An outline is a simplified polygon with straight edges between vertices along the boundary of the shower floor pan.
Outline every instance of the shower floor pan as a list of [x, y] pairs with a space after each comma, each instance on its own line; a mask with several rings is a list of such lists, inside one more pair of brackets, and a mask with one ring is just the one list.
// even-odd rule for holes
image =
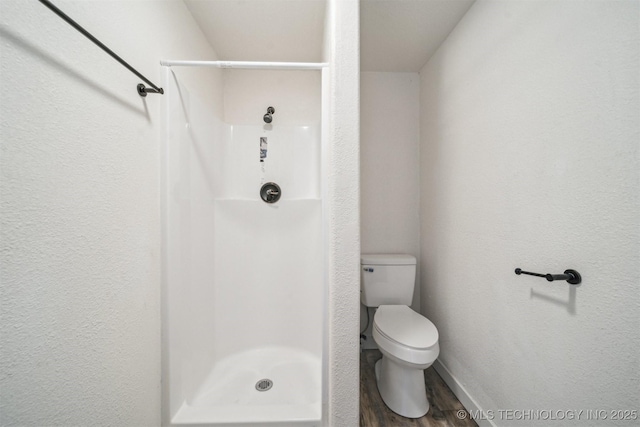
[[219, 425], [320, 426], [321, 414], [321, 359], [310, 353], [296, 349], [279, 347], [255, 349], [229, 356], [216, 364], [191, 401], [184, 403], [172, 419], [172, 424], [179, 425], [191, 424], [210, 425]]

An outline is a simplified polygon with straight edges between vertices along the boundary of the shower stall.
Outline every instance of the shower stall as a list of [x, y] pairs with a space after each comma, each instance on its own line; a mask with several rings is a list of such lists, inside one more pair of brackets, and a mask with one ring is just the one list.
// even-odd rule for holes
[[[321, 133], [323, 64], [292, 64], [165, 62], [163, 84], [166, 90], [164, 109], [166, 128], [162, 146], [163, 242], [163, 424], [168, 425], [270, 425], [321, 426], [325, 384], [326, 296], [321, 168], [323, 152]], [[211, 73], [212, 91], [188, 86], [188, 72]], [[223, 69], [239, 67], [252, 70]]]

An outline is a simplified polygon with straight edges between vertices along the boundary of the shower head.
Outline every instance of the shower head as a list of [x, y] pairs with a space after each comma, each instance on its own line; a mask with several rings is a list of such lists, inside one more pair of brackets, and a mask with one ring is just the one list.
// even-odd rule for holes
[[272, 122], [272, 114], [276, 113], [275, 112], [275, 109], [271, 106], [270, 105], [267, 109], [267, 112], [263, 117], [264, 122], [268, 124]]

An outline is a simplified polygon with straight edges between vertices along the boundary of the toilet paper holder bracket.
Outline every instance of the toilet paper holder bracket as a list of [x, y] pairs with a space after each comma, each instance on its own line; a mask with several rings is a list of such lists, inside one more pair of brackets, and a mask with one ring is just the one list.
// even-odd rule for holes
[[523, 274], [546, 278], [546, 280], [550, 282], [558, 280], [564, 280], [573, 285], [577, 285], [581, 283], [581, 276], [576, 270], [570, 269], [565, 270], [563, 274], [542, 274], [524, 271], [519, 268], [515, 268], [515, 274], [519, 275]]

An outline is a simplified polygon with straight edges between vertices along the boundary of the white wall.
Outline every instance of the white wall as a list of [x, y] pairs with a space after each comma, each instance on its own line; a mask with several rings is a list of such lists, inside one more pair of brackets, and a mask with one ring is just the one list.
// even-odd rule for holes
[[[0, 102], [2, 158], [2, 177], [0, 182], [2, 291], [0, 315], [1, 346], [0, 355], [0, 425], [117, 425], [156, 426], [160, 424], [160, 264], [159, 172], [160, 94], [141, 99], [134, 90], [138, 79], [38, 2], [2, 1], [0, 5], [1, 71]], [[181, 1], [55, 1], [58, 6], [157, 84], [161, 81], [161, 58], [216, 58]], [[210, 74], [191, 70], [184, 77], [205, 93], [214, 93]]]
[[[361, 149], [360, 153], [361, 173], [361, 253], [408, 253], [419, 259], [420, 251], [419, 197], [420, 189], [419, 155], [420, 129], [420, 81], [418, 73], [374, 72], [362, 72], [361, 77]], [[372, 320], [370, 321], [364, 348], [377, 348], [371, 334]], [[412, 309], [420, 311], [419, 283], [417, 283]], [[361, 306], [361, 328], [366, 324], [365, 306]], [[374, 310], [370, 309], [371, 317]]]
[[324, 223], [326, 240], [328, 295], [328, 322], [329, 328], [326, 346], [329, 354], [327, 363], [328, 405], [323, 410], [323, 416], [331, 427], [350, 427], [358, 424], [359, 408], [359, 365], [358, 342], [360, 230], [359, 190], [359, 9], [357, 0], [328, 0], [325, 31], [324, 60], [329, 62], [329, 69], [323, 72], [323, 121], [322, 186], [324, 205]]
[[[640, 170], [639, 30], [640, 4], [636, 1], [595, 2], [579, 1], [547, 2], [477, 1], [421, 73], [421, 239], [423, 310], [440, 330], [441, 362], [485, 411], [512, 409], [588, 410], [636, 409], [640, 398], [640, 291], [640, 222], [639, 176]], [[581, 287], [513, 274], [516, 267], [540, 273], [560, 273], [572, 267], [584, 276]], [[603, 421], [582, 419], [580, 425], [603, 425]], [[515, 425], [496, 414], [494, 424]], [[610, 421], [606, 425], [629, 425], [629, 421]], [[517, 425], [541, 425], [545, 422], [523, 421]]]

